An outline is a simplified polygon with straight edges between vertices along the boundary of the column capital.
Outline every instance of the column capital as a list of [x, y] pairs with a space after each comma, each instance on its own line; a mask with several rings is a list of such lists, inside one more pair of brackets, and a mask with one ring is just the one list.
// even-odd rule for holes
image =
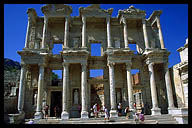
[[142, 18], [142, 24], [146, 24], [145, 18]]
[[25, 64], [20, 64], [21, 68], [26, 68], [28, 66]]
[[45, 15], [44, 18], [44, 24], [48, 23], [48, 21], [49, 17]]
[[122, 22], [125, 26], [126, 24], [126, 18], [124, 17], [121, 18], [121, 24]]
[[148, 61], [145, 63], [149, 66], [151, 66], [152, 64], [152, 67], [155, 63], [156, 62]]
[[127, 70], [131, 70], [131, 66], [132, 64], [133, 63], [129, 62], [124, 63], [126, 64], [126, 68]]
[[110, 22], [111, 16], [109, 15], [106, 16], [106, 21], [107, 23]]
[[69, 66], [69, 63], [67, 63], [63, 62], [62, 64], [63, 68], [65, 66]]
[[42, 63], [38, 64], [39, 67], [46, 67], [46, 64]]
[[82, 14], [82, 21], [84, 25], [86, 22], [86, 16], [83, 16]]
[[108, 61], [107, 66], [113, 67], [115, 64], [115, 62], [109, 62]]

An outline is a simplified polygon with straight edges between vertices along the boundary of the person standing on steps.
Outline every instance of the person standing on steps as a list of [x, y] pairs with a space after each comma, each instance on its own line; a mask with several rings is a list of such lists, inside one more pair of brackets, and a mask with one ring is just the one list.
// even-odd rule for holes
[[104, 110], [105, 114], [104, 121], [106, 121], [106, 119], [109, 120], [109, 113], [107, 108], [105, 106]]
[[129, 107], [128, 105], [125, 109], [126, 117], [126, 119], [129, 119], [130, 114], [129, 111], [130, 113]]

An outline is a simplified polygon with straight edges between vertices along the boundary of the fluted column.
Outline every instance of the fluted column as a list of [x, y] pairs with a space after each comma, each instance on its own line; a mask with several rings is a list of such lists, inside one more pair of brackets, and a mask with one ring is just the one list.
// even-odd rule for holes
[[147, 49], [149, 48], [149, 44], [147, 32], [146, 24], [145, 19], [142, 19], [143, 29], [144, 38], [146, 50]]
[[155, 76], [153, 67], [154, 63], [153, 62], [149, 62], [148, 66], [150, 79], [151, 94], [152, 102], [152, 106], [153, 104], [151, 111], [152, 111], [152, 115], [161, 115], [160, 109], [161, 110], [158, 106], [157, 93], [156, 89]]
[[69, 28], [69, 17], [65, 17], [65, 26], [64, 39], [64, 48], [68, 48], [68, 42]]
[[129, 104], [129, 108], [133, 110], [134, 108], [133, 101], [134, 103], [133, 94], [133, 88], [132, 84], [131, 71], [131, 64], [130, 63], [126, 63], [126, 69], [127, 75], [127, 79], [128, 93]]
[[87, 106], [87, 100], [88, 102], [87, 95], [87, 64], [85, 63], [80, 64], [82, 65], [81, 80], [81, 91], [82, 105], [81, 118], [90, 118], [88, 117]]
[[43, 118], [42, 109], [42, 105], [41, 107], [42, 98], [41, 100], [42, 96], [42, 89], [44, 81], [44, 65], [39, 65], [39, 72], [38, 85], [38, 89], [37, 100], [37, 104], [35, 116], [35, 119], [39, 119]]
[[168, 109], [172, 109], [175, 108], [174, 104], [173, 95], [171, 82], [170, 77], [168, 65], [168, 63], [166, 63], [164, 64], [165, 76], [165, 80], [167, 93], [168, 103]]
[[107, 38], [108, 48], [112, 48], [111, 37], [111, 33], [110, 22], [110, 18], [112, 17], [108, 16], [106, 17], [107, 27]]
[[69, 119], [69, 114], [67, 108], [68, 104], [67, 99], [68, 88], [69, 78], [69, 64], [67, 63], [63, 63], [63, 92], [62, 105], [62, 109], [61, 118], [64, 119]]
[[29, 48], [29, 38], [30, 32], [32, 25], [32, 21], [30, 17], [28, 17], [28, 22], [26, 35], [25, 44], [25, 48]]
[[116, 102], [116, 96], [115, 85], [114, 70], [114, 64], [116, 63], [108, 62], [109, 70], [109, 77], [110, 91], [110, 100], [111, 104], [110, 117], [118, 117], [116, 107], [117, 107]]
[[45, 47], [47, 35], [48, 23], [48, 17], [46, 16], [44, 16], [44, 20], [43, 33], [42, 46], [41, 48], [44, 49]]
[[84, 16], [82, 16], [82, 48], [86, 48], [87, 47], [86, 44], [86, 17]]
[[125, 17], [123, 17], [122, 22], [123, 20], [124, 32], [124, 36], [125, 48], [129, 48], [128, 43], [128, 38], [127, 25]]
[[161, 48], [162, 49], [166, 48], [164, 46], [164, 42], [162, 32], [160, 23], [160, 19], [158, 15], [157, 17], [157, 25], [159, 33], [159, 36]]
[[25, 79], [26, 69], [26, 65], [21, 64], [21, 70], [20, 83], [19, 88], [18, 103], [18, 109], [19, 113], [22, 113], [23, 111], [24, 101], [25, 87]]

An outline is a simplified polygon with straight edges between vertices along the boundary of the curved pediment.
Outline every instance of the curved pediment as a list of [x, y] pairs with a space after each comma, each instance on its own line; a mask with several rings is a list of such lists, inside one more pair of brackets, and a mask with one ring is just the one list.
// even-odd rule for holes
[[113, 8], [111, 8], [107, 10], [101, 9], [99, 4], [93, 4], [89, 6], [84, 8], [85, 7], [81, 7], [79, 8], [80, 16], [83, 15], [87, 16], [91, 16], [92, 18], [92, 16], [99, 17], [105, 17], [112, 14], [113, 10]]
[[123, 15], [128, 17], [131, 16], [132, 17], [133, 16], [137, 17], [141, 17], [146, 15], [146, 12], [143, 10], [138, 9], [133, 6], [131, 6], [127, 9], [121, 10], [119, 10], [118, 15], [118, 17], [121, 17]]
[[61, 16], [70, 15], [72, 12], [72, 7], [68, 5], [60, 4], [48, 4], [46, 5], [41, 7], [41, 9], [42, 13], [48, 16]]

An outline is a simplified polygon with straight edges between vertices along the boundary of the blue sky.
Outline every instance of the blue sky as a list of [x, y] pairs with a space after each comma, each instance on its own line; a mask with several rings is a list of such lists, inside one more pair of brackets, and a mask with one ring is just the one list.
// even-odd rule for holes
[[[118, 10], [121, 9], [126, 9], [131, 5], [132, 5], [136, 8], [147, 11], [146, 12], [146, 18], [147, 18], [151, 15], [154, 10], [162, 10], [163, 12], [160, 18], [160, 21], [162, 29], [165, 46], [171, 53], [169, 57], [169, 67], [171, 67], [176, 64], [180, 62], [179, 52], [175, 51], [180, 47], [184, 46], [185, 42], [185, 40], [188, 36], [188, 5], [186, 4], [101, 4], [101, 8], [104, 9], [114, 8], [113, 12], [112, 17], [116, 17], [118, 14]], [[27, 13], [26, 13], [28, 8], [34, 8], [36, 11], [38, 16], [43, 16], [43, 15], [40, 9], [43, 4], [5, 4], [4, 7], [4, 58], [9, 58], [16, 61], [20, 62], [21, 58], [17, 53], [17, 51], [21, 50], [24, 48], [27, 25]], [[73, 12], [70, 16], [79, 16], [78, 8], [81, 6], [86, 7], [90, 4], [69, 4], [73, 7]], [[92, 76], [99, 75], [101, 75], [97, 73], [93, 73]]]

